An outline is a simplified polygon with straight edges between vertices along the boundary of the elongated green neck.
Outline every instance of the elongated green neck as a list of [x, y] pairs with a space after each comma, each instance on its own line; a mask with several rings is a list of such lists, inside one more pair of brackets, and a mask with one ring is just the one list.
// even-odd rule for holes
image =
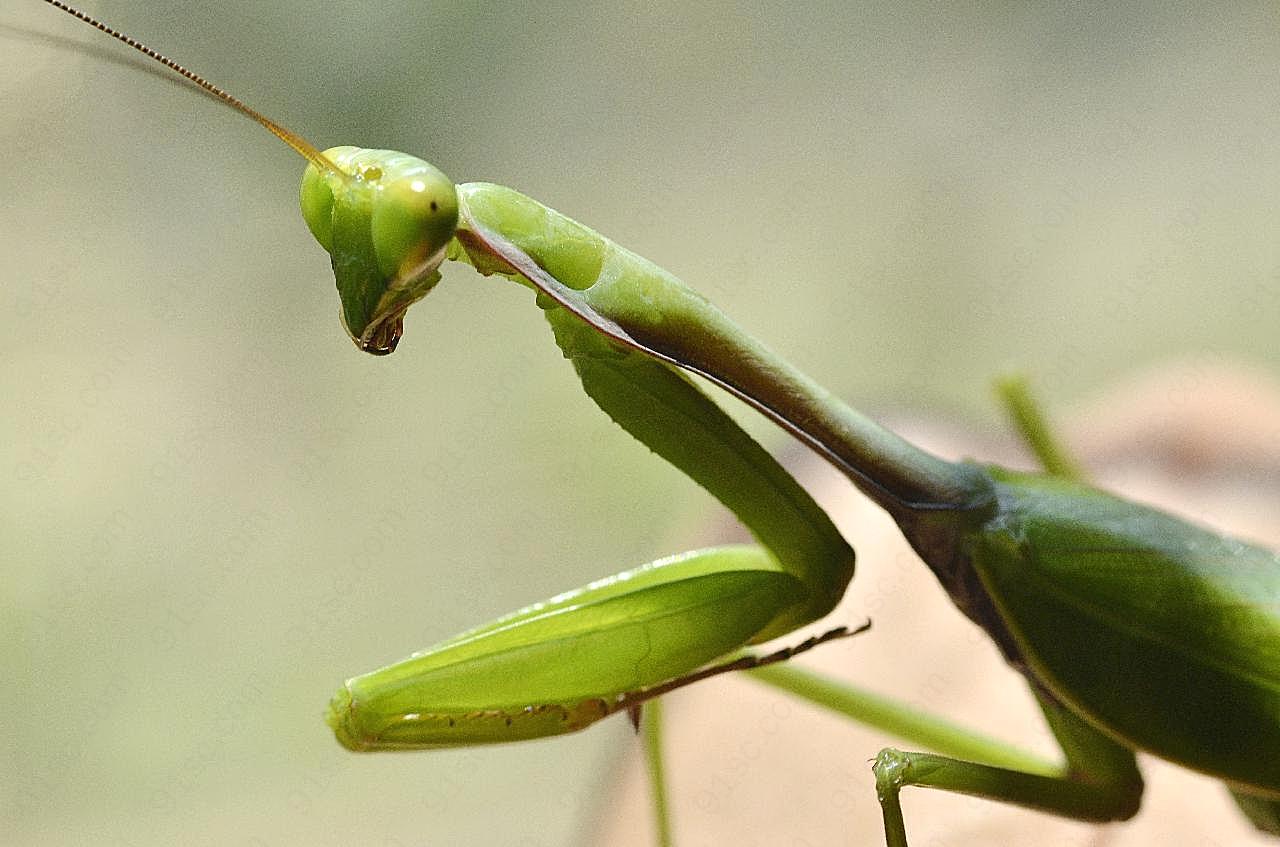
[[[858, 412], [756, 339], [746, 334], [710, 303], [690, 307], [702, 328], [701, 338], [685, 332], [663, 332], [666, 353], [720, 379], [754, 400], [790, 430], [839, 466], [865, 494], [896, 515], [902, 512], [967, 509], [989, 499], [985, 482], [970, 465], [948, 462], [926, 452]], [[635, 327], [632, 332], [645, 341], [645, 328]]]
[[726, 315], [671, 274], [582, 225], [508, 188], [475, 183], [459, 186], [459, 249], [450, 257], [465, 259], [484, 272], [524, 277], [546, 295], [613, 340], [710, 379], [755, 407], [834, 463], [865, 493], [903, 524], [915, 514], [968, 511], [991, 501], [990, 484], [976, 467], [944, 461], [920, 449], [857, 412], [734, 324]]

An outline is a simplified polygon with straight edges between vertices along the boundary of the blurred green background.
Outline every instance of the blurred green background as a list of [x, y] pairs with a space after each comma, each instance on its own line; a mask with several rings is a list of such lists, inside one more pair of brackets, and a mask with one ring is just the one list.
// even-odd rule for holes
[[[586, 840], [612, 759], [630, 737], [622, 720], [567, 739], [512, 747], [403, 756], [353, 757], [335, 744], [320, 715], [338, 682], [528, 601], [693, 544], [717, 506], [615, 429], [581, 394], [525, 291], [458, 269], [409, 316], [401, 349], [387, 360], [358, 355], [340, 328], [328, 263], [295, 212], [300, 161], [253, 124], [134, 67], [124, 50], [36, 0], [11, 0], [0, 13], [0, 142], [5, 152], [0, 228], [0, 537], [4, 537], [0, 606], [0, 838], [5, 844], [564, 845]], [[102, 2], [85, 7], [201, 72], [322, 146], [348, 142], [420, 153], [454, 177], [511, 184], [679, 273], [816, 377], [870, 409], [895, 406], [995, 427], [988, 381], [1010, 366], [1033, 370], [1056, 402], [1066, 403], [1133, 368], [1171, 356], [1237, 356], [1279, 368], [1280, 21], [1272, 5], [1119, 4], [1104, 14], [1041, 4], [730, 4]]]

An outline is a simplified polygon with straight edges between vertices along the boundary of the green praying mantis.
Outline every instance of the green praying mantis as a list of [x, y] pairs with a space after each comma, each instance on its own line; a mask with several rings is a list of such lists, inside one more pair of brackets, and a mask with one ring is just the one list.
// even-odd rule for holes
[[[1137, 811], [1142, 785], [1132, 751], [1146, 751], [1223, 780], [1259, 829], [1280, 835], [1280, 562], [1275, 555], [1092, 488], [1053, 449], [1032, 408], [1013, 393], [1047, 472], [1029, 475], [977, 463], [950, 463], [927, 454], [863, 417], [782, 360], [672, 275], [587, 228], [506, 187], [482, 183], [456, 185], [425, 161], [398, 153], [338, 146], [322, 152], [184, 69], [161, 61], [263, 125], [309, 160], [300, 193], [304, 220], [333, 262], [344, 327], [359, 349], [381, 355], [395, 350], [406, 310], [436, 286], [442, 263], [456, 260], [530, 288], [588, 395], [619, 425], [724, 502], [751, 530], [760, 544], [702, 550], [664, 559], [531, 606], [341, 685], [327, 716], [340, 743], [357, 750], [434, 748], [540, 738], [577, 730], [715, 670], [771, 661], [723, 658], [818, 621], [833, 608], [853, 576], [854, 551], [805, 491], [685, 375], [696, 374], [745, 401], [824, 457], [889, 514], [965, 615], [982, 627], [1028, 683], [1067, 760], [1064, 769], [1043, 769], [994, 750], [980, 763], [942, 754], [881, 751], [874, 764], [888, 843], [907, 844], [898, 792], [911, 785], [963, 792], [1087, 820], [1123, 820]], [[55, 0], [45, 1], [126, 39]], [[787, 668], [774, 668], [773, 681], [788, 685]]]

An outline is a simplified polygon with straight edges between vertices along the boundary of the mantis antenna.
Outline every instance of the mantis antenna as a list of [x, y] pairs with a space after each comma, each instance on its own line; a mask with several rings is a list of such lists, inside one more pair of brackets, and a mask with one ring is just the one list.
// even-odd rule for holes
[[182, 65], [97, 19], [59, 0], [44, 0], [50, 5], [67, 13], [92, 26], [173, 71], [229, 107], [258, 123], [314, 165], [318, 170], [335, 175], [342, 179], [350, 179], [349, 175], [339, 169], [332, 161], [306, 140], [262, 114], [228, 92]]

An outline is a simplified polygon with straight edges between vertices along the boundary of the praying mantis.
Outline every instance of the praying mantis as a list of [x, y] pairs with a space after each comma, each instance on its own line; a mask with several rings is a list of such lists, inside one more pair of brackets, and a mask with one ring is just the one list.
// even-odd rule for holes
[[[485, 185], [462, 186], [455, 196], [441, 174], [420, 162], [341, 148], [311, 155], [302, 202], [312, 233], [334, 255], [346, 328], [362, 349], [386, 353], [395, 345], [403, 312], [434, 283], [436, 266], [447, 257], [536, 286], [562, 348], [578, 367], [589, 394], [629, 431], [725, 499], [742, 498], [735, 510], [779, 556], [741, 548], [676, 559], [624, 581], [599, 585], [449, 642], [415, 659], [345, 685], [330, 716], [343, 743], [359, 748], [426, 746], [537, 737], [577, 727], [612, 710], [609, 698], [679, 677], [746, 643], [766, 640], [822, 617], [851, 575], [852, 553], [803, 493], [672, 369], [686, 368], [732, 390], [825, 455], [892, 515], [969, 616], [989, 631], [1009, 660], [1029, 677], [1073, 764], [1102, 764], [1098, 783], [964, 766], [934, 758], [885, 756], [880, 760], [889, 842], [906, 843], [894, 785], [906, 768], [935, 768], [920, 783], [982, 792], [1082, 817], [1124, 817], [1133, 810], [1139, 788], [1130, 753], [1109, 734], [1229, 780], [1242, 792], [1260, 826], [1275, 809], [1275, 667], [1276, 563], [1272, 554], [1221, 540], [1180, 522], [1060, 479], [1020, 476], [989, 468], [940, 462], [900, 441], [841, 404], [744, 334], [675, 279], [575, 223], [508, 189]], [[1196, 631], [1241, 664], [1205, 669], [1198, 689], [1214, 702], [1226, 693], [1258, 710], [1221, 730], [1246, 732], [1258, 755], [1243, 755], [1244, 737], [1195, 738], [1210, 721], [1188, 710], [1170, 710], [1187, 725], [1153, 723], [1154, 705], [1128, 713], [1076, 676], [1078, 655], [1053, 655], [1064, 630], [1060, 616], [1037, 633], [1036, 597], [1026, 597], [1005, 570], [1059, 548], [1105, 552], [1152, 572], [1185, 562], [1187, 581], [1222, 577], [1212, 566], [1228, 560], [1241, 563], [1241, 583], [1214, 583], [1245, 616]], [[661, 660], [639, 677], [636, 657], [590, 658], [584, 663], [602, 675], [571, 695], [538, 691], [514, 675], [527, 661], [520, 651], [566, 635], [557, 625], [568, 619], [575, 643], [590, 651], [597, 635], [605, 653], [618, 637], [589, 603], [637, 602], [636, 586], [689, 593], [685, 607], [707, 609], [707, 618], [691, 617]], [[1223, 604], [1198, 605], [1198, 582], [1171, 619], [1143, 607], [1160, 641], [1187, 635], [1185, 623], [1222, 610]], [[432, 660], [464, 664], [445, 671], [449, 682], [497, 700], [451, 707], [423, 699], [441, 690], [441, 680], [419, 681]], [[366, 189], [408, 185], [409, 198], [428, 202], [381, 224]], [[763, 576], [757, 607], [731, 600], [721, 584], [696, 584], [704, 577], [725, 574]], [[1170, 670], [1165, 679], [1148, 677], [1152, 702], [1189, 687]], [[653, 414], [655, 408], [678, 411], [708, 434], [696, 443], [687, 426]], [[713, 475], [735, 460], [743, 466], [727, 481]], [[465, 663], [516, 662], [472, 673]], [[679, 607], [678, 597], [664, 595], [658, 611]], [[407, 183], [391, 182], [395, 167], [408, 168]], [[1096, 586], [1111, 601], [1123, 600], [1114, 587]], [[641, 404], [633, 392], [637, 386], [657, 403]], [[809, 550], [782, 556], [789, 541]], [[494, 686], [510, 679], [512, 693], [495, 693]], [[1116, 633], [1116, 654], [1132, 648]], [[780, 516], [779, 503], [789, 503], [796, 514]], [[598, 284], [607, 270], [614, 287]]]

